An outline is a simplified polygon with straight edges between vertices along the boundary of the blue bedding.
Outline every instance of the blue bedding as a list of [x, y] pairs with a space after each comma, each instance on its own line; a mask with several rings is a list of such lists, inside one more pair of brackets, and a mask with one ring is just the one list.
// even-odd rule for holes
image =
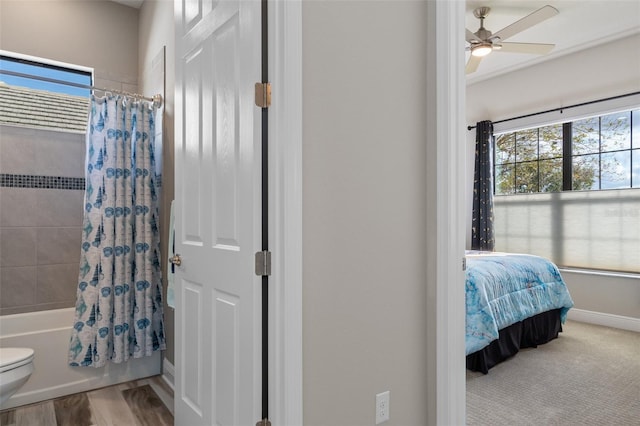
[[466, 256], [467, 265], [466, 274], [466, 355], [470, 354], [483, 348], [498, 337], [499, 330], [540, 313], [555, 309], [561, 309], [561, 320], [564, 324], [568, 311], [574, 304], [556, 265], [544, 258], [532, 255], [489, 252], [467, 251]]

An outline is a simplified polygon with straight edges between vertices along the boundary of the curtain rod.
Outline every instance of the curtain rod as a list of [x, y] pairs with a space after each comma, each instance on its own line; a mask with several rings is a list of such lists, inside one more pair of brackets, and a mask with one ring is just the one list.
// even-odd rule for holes
[[[636, 95], [640, 94], [640, 92], [632, 92], [626, 94], [614, 96], [610, 97], [581, 103], [547, 110], [539, 112], [523, 115], [506, 119], [499, 120], [492, 123], [495, 124], [512, 121], [515, 120], [544, 114], [552, 112], [561, 111], [568, 109], [584, 106], [597, 103], [603, 102]], [[467, 126], [467, 130], [469, 131], [476, 128], [478, 126]]]
[[34, 79], [51, 83], [60, 84], [80, 88], [105, 92], [111, 92], [139, 99], [142, 99], [150, 101], [157, 105], [158, 107], [162, 106], [163, 99], [161, 94], [157, 94], [152, 97], [149, 97], [139, 94], [116, 89], [107, 89], [89, 85], [50, 78], [41, 76], [33, 75], [7, 70], [0, 69], [0, 74], [4, 74], [18, 77]]

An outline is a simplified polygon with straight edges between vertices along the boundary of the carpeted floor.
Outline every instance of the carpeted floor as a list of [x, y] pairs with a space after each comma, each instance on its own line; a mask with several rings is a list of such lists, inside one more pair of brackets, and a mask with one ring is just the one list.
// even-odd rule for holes
[[533, 349], [523, 349], [512, 358], [493, 368], [485, 375], [467, 370], [467, 425], [537, 425], [556, 425], [605, 426], [640, 425], [640, 333], [604, 327], [571, 321], [567, 321], [559, 338]]

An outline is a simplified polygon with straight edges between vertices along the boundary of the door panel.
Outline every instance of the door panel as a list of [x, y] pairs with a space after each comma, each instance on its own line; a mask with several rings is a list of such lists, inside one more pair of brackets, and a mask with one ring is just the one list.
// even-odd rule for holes
[[188, 1], [176, 2], [176, 140], [176, 252], [181, 254], [182, 266], [176, 269], [176, 424], [201, 425], [234, 425], [255, 424], [260, 417], [260, 278], [253, 273], [253, 253], [260, 249], [260, 111], [253, 103], [253, 84], [260, 79], [260, 1]]
[[[186, 244], [201, 246], [203, 242], [202, 222], [201, 215], [202, 211], [201, 204], [203, 192], [201, 179], [204, 173], [202, 164], [203, 156], [203, 142], [201, 135], [203, 125], [201, 113], [203, 93], [203, 81], [202, 77], [204, 64], [202, 45], [196, 49], [184, 59], [184, 80], [183, 84], [184, 90], [184, 134], [181, 159], [183, 172], [181, 182], [176, 182], [176, 187], [184, 194], [194, 194], [188, 199], [192, 203], [189, 208], [181, 209], [182, 240]], [[177, 156], [176, 161], [180, 161]]]
[[239, 123], [236, 119], [239, 113], [239, 92], [229, 89], [237, 87], [238, 65], [237, 53], [239, 42], [239, 33], [238, 16], [234, 15], [219, 32], [213, 40], [213, 57], [226, 57], [227, 61], [215, 61], [212, 76], [221, 89], [216, 92], [213, 114], [215, 118], [216, 145], [213, 160], [215, 164], [215, 172], [213, 202], [214, 219], [213, 240], [215, 245], [221, 249], [238, 250], [238, 220], [239, 216], [238, 201], [240, 164], [239, 149]]
[[192, 346], [188, 348], [185, 346], [180, 347], [183, 365], [194, 366], [197, 368], [185, 368], [180, 378], [180, 384], [182, 388], [182, 398], [189, 407], [197, 413], [201, 415], [203, 410], [202, 407], [203, 402], [202, 393], [202, 381], [199, 373], [202, 369], [203, 348], [199, 343], [203, 341], [202, 328], [200, 321], [203, 315], [201, 303], [202, 286], [185, 280], [183, 280], [183, 292], [182, 290], [184, 308], [183, 311], [181, 335], [184, 337], [184, 342], [192, 342]]
[[216, 354], [215, 374], [216, 378], [215, 389], [219, 404], [218, 417], [220, 424], [234, 424], [233, 419], [237, 418], [239, 409], [238, 398], [238, 365], [237, 361], [239, 349], [239, 299], [233, 295], [217, 292], [215, 299], [216, 308], [214, 350]]

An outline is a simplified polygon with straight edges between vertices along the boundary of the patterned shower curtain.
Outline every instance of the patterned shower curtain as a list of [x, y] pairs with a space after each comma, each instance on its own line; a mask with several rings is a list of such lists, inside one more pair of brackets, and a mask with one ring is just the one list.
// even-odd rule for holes
[[473, 250], [493, 251], [495, 243], [493, 219], [494, 221], [493, 202], [493, 169], [492, 165], [493, 147], [493, 123], [490, 121], [477, 122], [476, 130], [475, 172], [474, 181], [472, 223], [472, 238], [471, 245]]
[[124, 97], [110, 95], [103, 98], [92, 97], [87, 133], [86, 180], [83, 227], [76, 309], [69, 353], [69, 365], [101, 367], [108, 361], [118, 363], [152, 354], [156, 350], [165, 349], [159, 240], [158, 193], [154, 153], [156, 126], [161, 129], [161, 113], [153, 103], [133, 101]]

